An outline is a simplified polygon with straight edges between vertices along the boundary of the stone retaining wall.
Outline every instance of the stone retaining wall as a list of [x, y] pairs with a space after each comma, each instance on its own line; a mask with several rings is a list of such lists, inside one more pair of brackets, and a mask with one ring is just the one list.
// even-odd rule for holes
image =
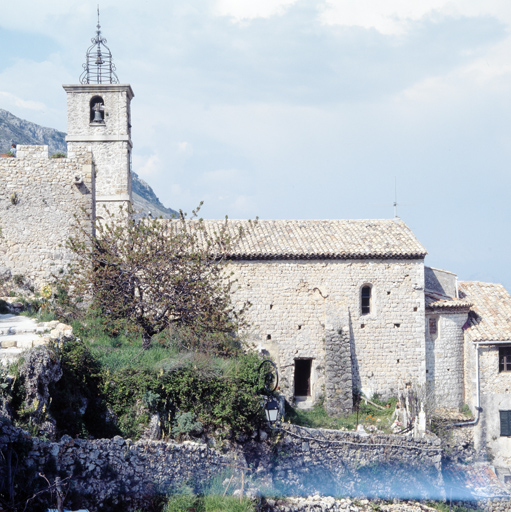
[[72, 474], [72, 488], [82, 496], [77, 504], [97, 510], [93, 504], [112, 504], [120, 500], [137, 504], [150, 496], [167, 493], [186, 482], [207, 482], [213, 475], [230, 470], [230, 465], [245, 466], [249, 464], [255, 471], [252, 482], [257, 486], [257, 481], [272, 482], [276, 492], [285, 492], [292, 495], [323, 494], [368, 496], [395, 492], [396, 478], [408, 485], [399, 489], [402, 494], [413, 488], [421, 490], [441, 487], [439, 440], [423, 441], [395, 436], [379, 436], [365, 437], [354, 433], [331, 431], [320, 431], [328, 443], [303, 439], [304, 433], [315, 437], [319, 431], [286, 426], [286, 432], [280, 432], [271, 456], [267, 445], [259, 444], [259, 459], [245, 457], [246, 445], [227, 445], [223, 451], [211, 448], [207, 444], [154, 441], [131, 442], [116, 436], [112, 439], [84, 440], [64, 436], [57, 444], [34, 438], [4, 422], [0, 427], [0, 449], [4, 456], [0, 458], [0, 480], [7, 477], [6, 456], [11, 448], [27, 454], [15, 478], [35, 478], [39, 472], [50, 477], [59, 473], [64, 477]]
[[435, 437], [428, 439], [417, 439], [394, 435], [374, 435], [370, 436], [349, 432], [318, 429], [305, 429], [288, 424], [279, 434], [281, 438], [278, 447], [274, 452], [275, 458], [273, 478], [274, 486], [285, 493], [291, 489], [293, 494], [310, 495], [317, 493], [329, 495], [367, 496], [417, 498], [443, 498], [443, 481], [441, 471], [441, 441]]

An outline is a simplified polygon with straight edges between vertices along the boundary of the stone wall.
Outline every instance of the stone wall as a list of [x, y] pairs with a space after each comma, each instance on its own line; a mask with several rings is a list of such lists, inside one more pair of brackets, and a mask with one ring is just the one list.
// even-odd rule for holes
[[[97, 200], [100, 202], [111, 200], [118, 200], [120, 196], [127, 200], [131, 195], [131, 179], [128, 146], [128, 142], [120, 142], [116, 143], [108, 142], [96, 142], [92, 144], [92, 149], [95, 165], [97, 178], [96, 183]], [[82, 143], [71, 143], [67, 144], [70, 151], [78, 151], [85, 145]], [[101, 215], [101, 209], [98, 209], [98, 215]]]
[[329, 497], [312, 496], [305, 498], [301, 497], [274, 499], [269, 499], [260, 507], [259, 512], [371, 512], [437, 512], [440, 504], [443, 508], [458, 506], [481, 512], [510, 512], [511, 504], [508, 497], [466, 502], [452, 502], [437, 504], [433, 504], [427, 501], [431, 506], [415, 501], [403, 501], [395, 500], [393, 504], [379, 500], [375, 501], [364, 499], [336, 499]]
[[216, 450], [205, 444], [155, 441], [139, 441], [135, 443], [121, 438], [94, 440], [80, 440], [65, 436], [58, 442], [54, 443], [34, 438], [4, 422], [0, 423], [0, 480], [6, 482], [9, 477], [8, 459], [14, 460], [13, 449], [19, 457], [24, 453], [12, 478], [29, 482], [41, 472], [51, 479], [58, 473], [63, 477], [72, 475], [71, 484], [76, 497], [72, 503], [77, 506], [87, 506], [94, 510], [111, 506], [120, 501], [136, 505], [155, 495], [163, 495], [174, 490], [184, 483], [206, 484], [217, 473], [232, 472], [232, 466], [246, 467], [248, 463], [255, 472], [247, 473], [250, 487], [262, 483], [278, 492], [292, 495], [313, 494], [327, 494], [355, 496], [380, 495], [384, 497], [394, 494], [404, 497], [421, 496], [427, 491], [427, 497], [442, 496], [442, 479], [440, 471], [441, 448], [439, 440], [414, 440], [410, 438], [383, 435], [366, 437], [353, 433], [299, 428], [289, 425], [278, 435], [276, 444], [250, 443], [258, 445], [249, 458], [244, 455], [245, 446], [226, 444], [223, 450]]
[[444, 496], [443, 481], [441, 471], [441, 441], [437, 438], [421, 439], [392, 435], [382, 435], [364, 436], [356, 433], [317, 429], [307, 429], [287, 424], [285, 431], [280, 432], [281, 441], [274, 450], [273, 484], [275, 488], [291, 495], [307, 495], [318, 494], [338, 496], [377, 496], [383, 498], [399, 497], [403, 498], [440, 499]]
[[[63, 85], [67, 93], [67, 126], [68, 134], [72, 136], [80, 136], [82, 140], [86, 140], [92, 135], [100, 135], [100, 140], [106, 140], [110, 136], [117, 140], [123, 136], [127, 138], [131, 136], [131, 120], [130, 103], [134, 93], [129, 85], [119, 84], [112, 85], [108, 84], [90, 85]], [[90, 120], [90, 100], [95, 96], [100, 96], [104, 102], [104, 124], [100, 126], [94, 126]]]
[[[346, 260], [272, 261], [233, 261], [230, 266], [238, 280], [239, 288], [233, 298], [240, 304], [248, 300], [253, 304], [247, 315], [252, 327], [246, 338], [270, 353], [279, 364], [283, 392], [289, 400], [294, 396], [294, 368], [296, 359], [312, 358], [311, 395], [316, 400], [325, 394], [325, 374], [326, 360], [325, 341], [327, 334], [326, 326], [335, 318], [341, 323], [343, 332], [348, 333], [351, 347], [352, 373], [354, 386], [370, 396], [375, 392], [390, 396], [407, 383], [420, 383], [425, 381], [424, 272], [423, 260]], [[361, 311], [361, 288], [365, 285], [372, 285], [371, 312], [364, 316]]]
[[[131, 109], [130, 104], [133, 97], [133, 91], [129, 85], [115, 84], [92, 84], [88, 85], [64, 85], [67, 94], [68, 134], [66, 138], [70, 151], [82, 146], [90, 146], [93, 154], [97, 174], [96, 187], [98, 210], [98, 216], [103, 216], [103, 205], [110, 209], [115, 208], [121, 205], [126, 206], [126, 202], [131, 200], [132, 189], [131, 178]], [[103, 100], [104, 108], [102, 112], [103, 122], [91, 122], [91, 100], [97, 96]]]
[[[448, 409], [458, 409], [464, 404], [464, 337], [462, 327], [467, 319], [467, 313], [450, 312], [441, 314], [426, 314], [426, 358], [427, 372], [426, 377], [429, 389], [433, 394], [436, 407]], [[437, 319], [437, 336], [431, 335], [428, 328], [430, 318]]]
[[[475, 434], [476, 446], [479, 451], [486, 452], [492, 460], [494, 465], [498, 467], [511, 467], [511, 437], [500, 437], [500, 410], [511, 410], [511, 372], [499, 372], [499, 346], [481, 346], [479, 362], [481, 399], [481, 410], [480, 419]], [[474, 405], [475, 395], [470, 402]], [[470, 348], [475, 352], [475, 345]]]
[[327, 414], [331, 415], [350, 414], [353, 409], [353, 398], [352, 379], [351, 356], [349, 337], [349, 330], [341, 328], [341, 322], [334, 322], [325, 326], [325, 346], [326, 360], [325, 377], [326, 381], [325, 390], [325, 407]]
[[65, 244], [72, 231], [76, 215], [84, 221], [94, 215], [94, 202], [95, 186], [94, 169], [90, 148], [83, 147], [69, 153], [67, 158], [48, 158], [48, 146], [27, 146], [19, 145], [17, 158], [0, 158], [0, 266], [10, 268], [12, 274], [20, 274], [39, 286], [51, 279], [51, 275], [63, 268], [71, 261], [72, 255], [65, 249]]

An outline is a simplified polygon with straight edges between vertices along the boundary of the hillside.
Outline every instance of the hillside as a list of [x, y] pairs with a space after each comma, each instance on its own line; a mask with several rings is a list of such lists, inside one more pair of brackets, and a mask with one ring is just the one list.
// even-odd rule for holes
[[[43, 127], [31, 122], [18, 118], [6, 110], [0, 109], [0, 151], [4, 152], [8, 150], [13, 142], [17, 144], [42, 145], [49, 145], [49, 155], [51, 155], [57, 152], [67, 153], [67, 146], [65, 140], [65, 133], [52, 128]], [[176, 211], [164, 206], [154, 192], [150, 185], [140, 178], [134, 171], [132, 182], [134, 206], [135, 210], [143, 212], [145, 214], [151, 212], [153, 217], [157, 217], [161, 216], [167, 218], [177, 215]]]

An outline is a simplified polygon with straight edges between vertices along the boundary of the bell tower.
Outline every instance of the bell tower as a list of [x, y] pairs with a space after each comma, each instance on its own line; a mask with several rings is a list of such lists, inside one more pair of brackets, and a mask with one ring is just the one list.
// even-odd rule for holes
[[119, 206], [126, 206], [132, 200], [131, 173], [131, 154], [132, 150], [131, 131], [131, 115], [130, 104], [134, 94], [130, 85], [119, 83], [111, 53], [101, 33], [98, 7], [98, 20], [96, 36], [91, 39], [93, 44], [88, 48], [79, 85], [62, 85], [67, 94], [67, 130], [68, 156], [72, 156], [77, 147], [89, 146], [92, 152], [96, 171], [96, 212], [99, 217], [104, 217], [103, 205], [111, 212], [115, 212]]

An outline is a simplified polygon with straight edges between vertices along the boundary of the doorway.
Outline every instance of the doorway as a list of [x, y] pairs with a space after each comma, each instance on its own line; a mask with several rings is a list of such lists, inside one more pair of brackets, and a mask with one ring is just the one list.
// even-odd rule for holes
[[294, 396], [305, 397], [311, 396], [311, 373], [312, 359], [295, 359], [294, 378]]

